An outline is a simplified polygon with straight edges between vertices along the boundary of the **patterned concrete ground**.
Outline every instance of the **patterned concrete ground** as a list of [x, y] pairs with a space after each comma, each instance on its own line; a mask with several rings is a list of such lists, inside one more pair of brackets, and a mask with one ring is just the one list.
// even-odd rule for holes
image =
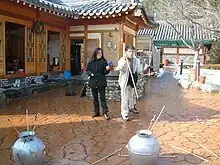
[[[158, 123], [154, 128], [153, 133], [158, 139], [161, 145], [161, 154], [166, 155], [177, 154], [178, 158], [160, 158], [156, 165], [187, 165], [198, 164], [203, 165], [207, 163], [195, 157], [173, 148], [168, 144], [171, 144], [199, 155], [211, 161], [213, 165], [219, 165], [220, 161], [197, 144], [199, 142], [212, 151], [220, 155], [220, 138], [218, 134], [220, 131], [220, 116], [219, 112], [220, 102], [220, 95], [210, 95], [201, 93], [197, 91], [187, 91], [182, 89], [177, 86], [176, 81], [172, 79], [170, 75], [166, 73], [163, 77], [149, 81], [148, 85], [147, 96], [139, 102], [137, 106], [140, 111], [140, 115], [131, 115], [132, 121], [127, 122], [123, 122], [120, 117], [120, 107], [119, 103], [113, 102], [109, 103], [111, 121], [105, 121], [102, 117], [94, 119], [91, 118], [92, 110], [92, 102], [78, 96], [64, 96], [64, 90], [62, 89], [40, 94], [34, 98], [13, 101], [9, 106], [0, 109], [0, 164], [5, 165], [10, 165], [14, 164], [11, 158], [11, 147], [16, 138], [16, 133], [11, 127], [7, 120], [9, 118], [16, 127], [21, 131], [25, 128], [25, 109], [28, 108], [30, 115], [30, 122], [33, 123], [35, 114], [39, 112], [41, 114], [36, 127], [36, 131], [47, 147], [46, 152], [47, 164], [52, 165], [88, 165], [105, 156], [126, 145], [131, 137], [134, 135], [137, 130], [148, 128], [150, 121], [154, 114], [159, 114], [161, 109], [165, 104], [166, 108]], [[119, 157], [116, 155], [98, 164], [102, 165], [130, 165], [129, 161], [127, 157]], [[127, 154], [126, 148], [122, 153]]]

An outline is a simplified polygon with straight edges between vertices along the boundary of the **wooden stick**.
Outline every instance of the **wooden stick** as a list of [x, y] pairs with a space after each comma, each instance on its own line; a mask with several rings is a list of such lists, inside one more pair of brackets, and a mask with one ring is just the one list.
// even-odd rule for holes
[[177, 158], [177, 155], [159, 155], [158, 158]]
[[129, 64], [127, 58], [126, 60], [130, 74], [131, 74], [131, 77], [134, 88], [136, 94], [137, 100], [139, 98], [136, 86], [134, 80], [132, 72]]
[[34, 132], [36, 127], [36, 123], [37, 119], [40, 115], [38, 112], [35, 116], [34, 126], [33, 127], [32, 131]]
[[192, 155], [200, 159], [209, 163], [212, 163], [210, 161], [202, 157], [192, 153], [181, 148], [175, 146], [171, 144], [168, 144], [172, 147], [178, 149], [184, 152]]
[[200, 146], [213, 155], [217, 158], [220, 159], [220, 156], [219, 156], [210, 150], [206, 148], [206, 147], [199, 143], [198, 143]]
[[129, 157], [129, 155], [125, 155], [119, 154], [118, 157]]
[[125, 148], [123, 147], [110, 154], [95, 162], [90, 165], [94, 165], [112, 156], [118, 152], [119, 152]]
[[11, 122], [9, 118], [8, 120], [9, 122], [14, 129], [18, 135], [19, 137], [20, 134], [13, 124]]
[[156, 120], [150, 130], [152, 132], [153, 129], [161, 115], [165, 108], [165, 107], [164, 105], [158, 116]]
[[[177, 158], [177, 155], [159, 155], [158, 158]], [[117, 156], [122, 157], [129, 157], [129, 155], [124, 155], [120, 154]]]
[[26, 121], [27, 127], [27, 131], [29, 131], [29, 127], [28, 118], [28, 110], [26, 108]]
[[156, 115], [155, 114], [151, 120], [151, 122], [148, 128], [149, 131], [152, 125], [155, 120]]

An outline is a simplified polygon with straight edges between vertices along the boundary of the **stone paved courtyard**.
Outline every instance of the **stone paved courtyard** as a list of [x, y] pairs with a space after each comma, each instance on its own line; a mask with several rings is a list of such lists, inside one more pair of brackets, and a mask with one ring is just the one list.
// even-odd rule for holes
[[[102, 117], [94, 119], [91, 118], [92, 110], [92, 102], [78, 96], [64, 96], [64, 89], [60, 89], [45, 93], [40, 94], [34, 98], [18, 100], [14, 101], [6, 107], [0, 109], [0, 165], [11, 165], [15, 163], [11, 160], [11, 147], [16, 138], [16, 133], [11, 127], [7, 120], [9, 118], [16, 127], [21, 131], [25, 129], [25, 109], [28, 109], [30, 114], [30, 123], [33, 123], [35, 113], [41, 113], [38, 122], [37, 120], [36, 132], [47, 146], [46, 153], [47, 164], [52, 165], [88, 165], [126, 145], [128, 141], [135, 133], [138, 129], [147, 129], [154, 114], [158, 115], [164, 104], [166, 108], [153, 132], [160, 142], [161, 146], [161, 155], [177, 154], [178, 158], [159, 158], [157, 165], [185, 165], [198, 164], [203, 165], [207, 163], [193, 156], [187, 154], [179, 150], [173, 149], [168, 145], [171, 144], [199, 155], [211, 161], [213, 165], [220, 165], [220, 160], [213, 156], [207, 152], [197, 144], [198, 142], [202, 144], [210, 150], [220, 155], [220, 138], [219, 134], [220, 130], [220, 95], [212, 95], [201, 93], [197, 91], [187, 91], [177, 86], [176, 81], [172, 79], [171, 75], [165, 73], [161, 78], [149, 80], [147, 94], [145, 98], [138, 102], [137, 108], [141, 111], [139, 115], [132, 115], [132, 121], [127, 122], [123, 122], [120, 117], [120, 108], [119, 102], [109, 103], [111, 121], [105, 121]], [[118, 157], [117, 154], [100, 163], [100, 165], [129, 165], [129, 161], [127, 157]], [[127, 154], [126, 148], [122, 153]]]

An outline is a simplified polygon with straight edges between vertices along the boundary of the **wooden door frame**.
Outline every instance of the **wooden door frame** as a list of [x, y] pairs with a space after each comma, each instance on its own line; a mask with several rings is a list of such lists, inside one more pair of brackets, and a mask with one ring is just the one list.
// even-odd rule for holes
[[[72, 66], [71, 66], [71, 58], [72, 58], [72, 54], [71, 54], [71, 45], [72, 45], [72, 40], [82, 40], [83, 41], [83, 57], [80, 59], [83, 60], [83, 62], [85, 62], [85, 59], [86, 59], [86, 50], [85, 50], [85, 47], [86, 45], [85, 42], [86, 42], [86, 40], [85, 37], [70, 37], [70, 44], [69, 44], [69, 48], [70, 48], [70, 71]], [[85, 66], [84, 63], [83, 63], [83, 66], [81, 66], [81, 69], [83, 69], [84, 70], [84, 66]], [[81, 65], [82, 65], [82, 62]], [[83, 68], [82, 68], [83, 67]]]
[[[49, 53], [48, 50], [49, 42], [48, 38], [49, 36], [49, 31], [57, 33], [59, 33], [59, 50], [58, 54], [59, 64], [58, 69], [59, 71], [61, 67], [60, 63], [61, 65], [60, 61], [61, 57], [60, 56], [61, 42], [61, 36], [62, 30], [56, 28], [48, 27], [48, 25], [46, 29], [47, 31], [47, 55]], [[49, 72], [48, 67], [48, 60], [47, 63], [47, 72]], [[47, 57], [48, 59], [48, 56]], [[53, 73], [53, 70], [52, 71]]]
[[[2, 36], [3, 34], [2, 48], [3, 50], [2, 51], [4, 58], [4, 74], [0, 75], [1, 78], [10, 78], [19, 77], [15, 74], [10, 74], [8, 75], [6, 71], [6, 51], [5, 53], [6, 45], [6, 41], [5, 34], [6, 28], [5, 23], [8, 22], [17, 24], [22, 25], [23, 25], [25, 29], [24, 40], [25, 43], [24, 48], [24, 53], [25, 59], [24, 57], [25, 61], [24, 70], [26, 73], [26, 39], [27, 41], [26, 36], [26, 27], [28, 27], [32, 26], [32, 22], [24, 20], [17, 18], [9, 17], [11, 16], [0, 15], [0, 22], [3, 23], [3, 32]], [[21, 77], [25, 77], [23, 76], [18, 76]], [[34, 55], [35, 57], [35, 54]]]

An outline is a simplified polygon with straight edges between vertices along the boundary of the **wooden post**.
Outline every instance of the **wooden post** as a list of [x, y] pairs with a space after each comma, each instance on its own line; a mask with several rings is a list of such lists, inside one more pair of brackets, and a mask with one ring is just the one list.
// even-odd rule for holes
[[85, 37], [84, 42], [84, 48], [83, 61], [84, 61], [83, 68], [84, 72], [85, 71], [87, 66], [87, 55], [88, 57], [87, 53], [88, 47], [88, 41], [87, 43], [88, 37], [88, 25], [85, 25], [85, 29], [84, 34]]
[[5, 72], [6, 69], [5, 64], [6, 63], [5, 58], [5, 21], [0, 21], [0, 75], [4, 76], [6, 74], [6, 70]]
[[70, 70], [71, 69], [70, 64], [71, 66], [71, 46], [70, 42], [71, 44], [70, 36], [69, 25], [66, 29], [67, 33], [66, 40], [67, 44], [66, 49], [66, 58], [67, 62], [66, 65], [66, 69]]
[[201, 61], [204, 66], [205, 63], [205, 47], [202, 47], [202, 57]]
[[124, 32], [123, 28], [123, 24], [120, 24], [119, 31], [119, 58], [123, 56], [124, 50], [123, 49], [124, 37], [124, 33], [123, 30]]
[[137, 47], [137, 33], [136, 31], [135, 36], [133, 36], [133, 44], [136, 49]]
[[36, 69], [37, 75], [40, 75], [40, 63], [39, 48], [39, 34], [38, 36], [35, 32], [34, 36], [36, 37], [34, 37], [35, 41], [35, 49], [36, 47], [35, 52], [35, 56], [36, 60], [35, 58], [36, 64]]
[[27, 57], [28, 59], [27, 52], [28, 54], [27, 50], [28, 36], [27, 28], [28, 28], [26, 24], [25, 27], [25, 31], [24, 35], [25, 39], [24, 50], [25, 57], [24, 60], [25, 58], [24, 62], [25, 62], [24, 72], [28, 74], [29, 73], [28, 62]]
[[164, 47], [161, 48], [162, 54], [162, 62], [163, 64], [165, 59], [164, 54]]
[[177, 47], [176, 62], [176, 64], [179, 64], [179, 47]]

